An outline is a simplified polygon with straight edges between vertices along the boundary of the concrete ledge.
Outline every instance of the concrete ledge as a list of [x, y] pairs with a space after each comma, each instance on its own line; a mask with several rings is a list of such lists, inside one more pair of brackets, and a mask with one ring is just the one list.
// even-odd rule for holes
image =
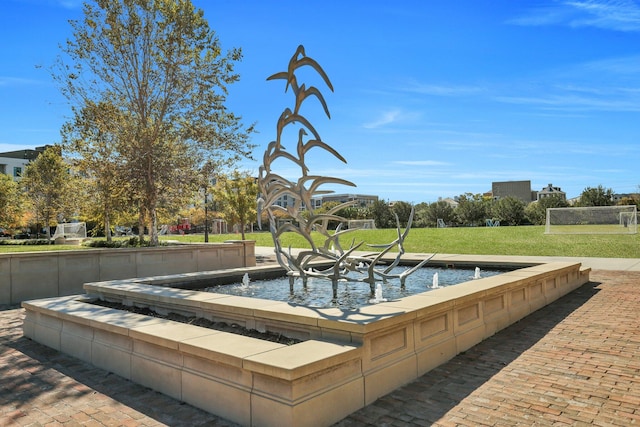
[[[66, 297], [26, 302], [25, 336], [71, 354], [159, 391], [244, 425], [311, 426], [329, 425], [402, 385], [420, 376], [546, 304], [588, 282], [590, 269], [582, 269], [580, 263], [552, 262], [473, 281], [351, 311], [336, 309], [313, 309], [272, 301], [237, 297], [165, 287], [173, 282], [169, 276], [85, 284], [86, 296]], [[306, 339], [303, 343], [287, 346], [87, 304], [86, 298], [98, 298], [165, 311], [190, 313], [210, 319], [231, 321], [277, 333], [294, 332]], [[224, 395], [222, 399], [206, 399], [214, 392]], [[179, 284], [184, 275], [176, 275], [173, 280]]]
[[0, 304], [15, 304], [31, 299], [78, 294], [83, 292], [82, 285], [89, 282], [184, 273], [222, 269], [254, 267], [256, 263], [255, 252], [255, 241], [233, 241], [228, 243], [167, 246], [151, 248], [87, 249], [75, 251], [58, 251], [0, 254]]
[[[250, 414], [260, 418], [259, 425], [288, 425], [315, 426], [317, 421], [318, 402], [348, 402], [356, 402], [347, 406], [350, 413], [361, 407], [364, 400], [360, 364], [360, 348], [356, 346], [311, 340], [293, 346], [289, 346], [186, 324], [104, 308], [86, 303], [76, 297], [60, 297], [22, 303], [27, 312], [24, 330], [27, 337], [59, 350], [104, 367], [105, 353], [107, 353], [111, 370], [126, 378], [207, 410], [214, 410], [233, 421], [250, 426]], [[326, 423], [337, 422], [345, 413], [332, 411], [324, 416]], [[224, 396], [235, 396], [220, 401], [210, 393], [212, 389], [224, 391]], [[281, 409], [274, 412], [270, 405], [252, 404], [264, 400], [277, 403]], [[295, 424], [283, 424], [282, 416], [291, 419]], [[92, 355], [102, 353], [98, 361]]]

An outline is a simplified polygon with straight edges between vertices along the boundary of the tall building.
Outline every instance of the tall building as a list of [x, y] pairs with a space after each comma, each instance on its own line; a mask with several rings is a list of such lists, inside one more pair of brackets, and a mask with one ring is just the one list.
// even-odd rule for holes
[[529, 203], [536, 200], [536, 192], [531, 190], [531, 181], [527, 180], [525, 181], [517, 181], [495, 182], [492, 183], [492, 195], [495, 200], [507, 197], [514, 197], [519, 199], [526, 203]]
[[26, 165], [37, 158], [40, 154], [46, 150], [49, 146], [43, 146], [41, 147], [37, 147], [33, 150], [27, 149], [0, 153], [0, 173], [1, 173], [11, 176], [15, 181], [19, 181]]
[[[311, 199], [312, 209], [317, 209], [321, 207], [323, 203], [332, 202], [344, 203], [346, 202], [355, 201], [354, 207], [370, 207], [378, 200], [378, 196], [373, 195], [351, 194], [335, 194], [331, 193], [316, 197]], [[296, 200], [292, 195], [283, 195], [276, 200], [274, 204], [286, 208], [294, 205]], [[307, 209], [310, 207], [302, 206], [302, 209]]]
[[322, 196], [320, 205], [324, 203], [331, 202], [337, 202], [341, 203], [350, 202], [355, 202], [354, 207], [370, 207], [378, 200], [378, 196], [372, 195], [355, 194], [351, 193], [347, 194], [335, 194], [331, 193]]

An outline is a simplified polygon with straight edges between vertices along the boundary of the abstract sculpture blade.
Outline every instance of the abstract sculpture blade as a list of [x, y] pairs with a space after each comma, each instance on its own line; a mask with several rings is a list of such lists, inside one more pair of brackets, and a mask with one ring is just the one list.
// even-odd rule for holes
[[[261, 196], [258, 202], [258, 221], [262, 211], [266, 210], [278, 262], [287, 272], [292, 287], [296, 277], [300, 277], [306, 285], [308, 277], [318, 277], [332, 282], [333, 298], [337, 298], [337, 286], [339, 281], [355, 281], [369, 283], [373, 296], [378, 282], [398, 277], [402, 285], [408, 275], [426, 263], [430, 258], [424, 260], [417, 266], [400, 275], [390, 274], [391, 269], [397, 265], [404, 251], [403, 244], [411, 226], [413, 215], [412, 211], [406, 230], [402, 233], [397, 216], [398, 238], [391, 243], [371, 246], [381, 248], [380, 252], [363, 255], [353, 254], [364, 242], [354, 243], [345, 251], [341, 246], [339, 238], [355, 229], [341, 230], [339, 225], [335, 232], [328, 229], [329, 221], [343, 222], [347, 220], [335, 214], [340, 210], [352, 206], [355, 202], [344, 203], [326, 212], [317, 213], [312, 201], [315, 197], [332, 192], [320, 188], [328, 184], [356, 187], [352, 182], [336, 177], [311, 175], [305, 159], [312, 148], [322, 149], [342, 162], [347, 162], [336, 150], [323, 141], [309, 120], [300, 114], [301, 107], [305, 100], [312, 96], [319, 101], [328, 119], [330, 114], [324, 97], [318, 88], [299, 83], [296, 71], [302, 67], [310, 67], [318, 73], [328, 88], [333, 92], [333, 87], [327, 75], [315, 60], [307, 56], [304, 47], [300, 45], [290, 60], [286, 71], [273, 74], [267, 80], [286, 80], [285, 93], [291, 88], [295, 98], [293, 109], [285, 108], [278, 120], [276, 139], [269, 143], [263, 157], [263, 164], [259, 170], [258, 182]], [[307, 241], [310, 248], [295, 255], [282, 246], [280, 239], [283, 233], [297, 233]], [[275, 161], [289, 161], [300, 169], [300, 176], [296, 182], [287, 180], [273, 170]], [[297, 145], [294, 152], [288, 152], [282, 144], [283, 131], [285, 127], [299, 125]], [[380, 259], [394, 248], [398, 248], [398, 254], [391, 266], [381, 266]], [[275, 204], [284, 195], [295, 202], [290, 206], [284, 207]], [[314, 261], [329, 262], [330, 266], [320, 271], [312, 268]], [[325, 241], [322, 245], [316, 245], [311, 232], [319, 233]], [[291, 221], [278, 224], [278, 212], [285, 214]]]

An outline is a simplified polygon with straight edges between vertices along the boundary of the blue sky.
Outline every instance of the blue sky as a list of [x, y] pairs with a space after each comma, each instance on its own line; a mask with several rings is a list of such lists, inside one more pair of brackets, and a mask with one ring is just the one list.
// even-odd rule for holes
[[[492, 181], [530, 180], [535, 191], [551, 183], [562, 188], [570, 198], [579, 195], [584, 188], [602, 185], [619, 193], [637, 192], [640, 178], [640, 1], [573, 0], [567, 1], [458, 0], [408, 1], [301, 1], [297, 2], [196, 0], [225, 49], [241, 47], [245, 58], [236, 66], [242, 81], [231, 86], [227, 105], [248, 124], [255, 122], [259, 133], [253, 135], [256, 162], [244, 162], [242, 168], [257, 172], [265, 146], [276, 137], [276, 120], [284, 108], [293, 106], [292, 92], [284, 93], [284, 80], [266, 81], [267, 76], [284, 69], [299, 43], [323, 67], [335, 88], [332, 93], [313, 74], [303, 75], [308, 86], [313, 83], [322, 91], [332, 116], [330, 120], [323, 115], [320, 105], [310, 97], [301, 111], [311, 121], [323, 139], [347, 159], [347, 165], [312, 150], [310, 164], [312, 173], [341, 177], [357, 184], [356, 189], [344, 187], [335, 191], [377, 194], [384, 199], [418, 203], [461, 194], [490, 191]], [[23, 149], [60, 141], [59, 130], [71, 111], [47, 72], [70, 32], [68, 19], [81, 19], [80, 0], [4, 0], [0, 20], [0, 151]], [[285, 146], [294, 150], [296, 140], [290, 138]]]

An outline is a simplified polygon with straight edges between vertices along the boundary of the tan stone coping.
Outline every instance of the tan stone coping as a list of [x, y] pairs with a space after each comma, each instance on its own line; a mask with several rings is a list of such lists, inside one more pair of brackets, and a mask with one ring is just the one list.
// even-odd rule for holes
[[[364, 306], [356, 310], [347, 310], [336, 308], [316, 308], [271, 300], [157, 286], [155, 278], [92, 283], [85, 284], [84, 288], [89, 295], [108, 299], [136, 301], [151, 307], [170, 303], [173, 308], [183, 308], [187, 311], [211, 313], [222, 313], [257, 319], [268, 319], [317, 328], [337, 329], [358, 334], [363, 334], [383, 329], [391, 325], [415, 319], [425, 311], [440, 310], [456, 306], [461, 306], [496, 292], [503, 292], [501, 285], [509, 284], [511, 289], [525, 285], [533, 279], [540, 280], [560, 274], [564, 271], [576, 270], [576, 262], [551, 262], [544, 264], [512, 270], [495, 276], [482, 278], [382, 303]], [[167, 278], [157, 278], [165, 286], [170, 283]]]
[[49, 317], [83, 324], [92, 328], [122, 335], [162, 347], [251, 371], [286, 380], [291, 381], [349, 360], [361, 358], [359, 346], [312, 340], [290, 346], [245, 336], [172, 321], [90, 304], [85, 297], [69, 296], [23, 302], [23, 307], [32, 312], [45, 314]]
[[[352, 310], [314, 308], [281, 302], [165, 287], [185, 276], [180, 275], [84, 284], [86, 295], [23, 302], [26, 311], [24, 335], [60, 351], [67, 352], [144, 385], [244, 425], [291, 426], [327, 426], [430, 370], [589, 280], [589, 270], [574, 262], [550, 262], [504, 273]], [[290, 346], [90, 304], [96, 298], [153, 308], [158, 311], [194, 314], [210, 319], [228, 319], [258, 330], [278, 331], [288, 336], [303, 336], [304, 341]]]

